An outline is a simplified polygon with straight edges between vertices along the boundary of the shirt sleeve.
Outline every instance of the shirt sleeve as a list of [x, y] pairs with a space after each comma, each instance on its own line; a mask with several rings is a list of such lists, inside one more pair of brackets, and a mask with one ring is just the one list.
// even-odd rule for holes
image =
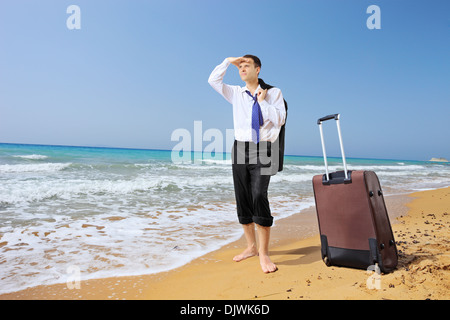
[[277, 88], [272, 88], [267, 94], [265, 100], [259, 103], [260, 105], [262, 114], [265, 121], [268, 120], [273, 123], [274, 127], [280, 128], [285, 123], [286, 115], [286, 111], [285, 107], [284, 100], [281, 90]]
[[212, 72], [207, 82], [219, 93], [230, 103], [233, 103], [233, 97], [235, 90], [236, 86], [231, 86], [223, 83], [223, 79], [226, 73], [226, 71], [230, 63], [228, 59], [225, 59], [222, 63], [217, 66]]

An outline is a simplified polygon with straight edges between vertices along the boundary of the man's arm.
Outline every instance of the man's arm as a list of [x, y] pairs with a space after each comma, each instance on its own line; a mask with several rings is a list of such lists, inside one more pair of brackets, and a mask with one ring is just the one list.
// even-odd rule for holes
[[262, 114], [264, 119], [267, 119], [273, 123], [275, 127], [280, 128], [285, 123], [286, 115], [286, 111], [284, 103], [284, 99], [281, 90], [277, 88], [272, 88], [269, 96], [266, 96], [267, 90], [260, 89], [258, 93], [258, 101], [260, 105]]
[[242, 62], [246, 62], [250, 59], [241, 57], [228, 57], [219, 65], [213, 70], [207, 82], [230, 103], [234, 102], [233, 101], [233, 97], [234, 93], [239, 86], [231, 86], [223, 83], [223, 79], [226, 73], [227, 68], [231, 64], [235, 65], [237, 68]]
[[251, 62], [253, 61], [249, 58], [239, 57], [230, 57], [226, 59], [232, 64], [239, 68], [239, 65], [244, 62], [252, 63]]
[[233, 99], [233, 91], [234, 93], [233, 87], [223, 83], [223, 79], [226, 73], [227, 69], [231, 62], [227, 58], [212, 71], [208, 80], [208, 83], [230, 103], [232, 103]]

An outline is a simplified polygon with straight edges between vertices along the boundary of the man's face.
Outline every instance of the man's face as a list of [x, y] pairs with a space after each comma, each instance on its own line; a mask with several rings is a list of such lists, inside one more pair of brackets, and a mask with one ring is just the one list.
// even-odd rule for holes
[[251, 80], [257, 79], [260, 71], [260, 67], [255, 67], [254, 61], [250, 59], [249, 58], [250, 62], [242, 62], [239, 66], [239, 72], [241, 79], [245, 82]]

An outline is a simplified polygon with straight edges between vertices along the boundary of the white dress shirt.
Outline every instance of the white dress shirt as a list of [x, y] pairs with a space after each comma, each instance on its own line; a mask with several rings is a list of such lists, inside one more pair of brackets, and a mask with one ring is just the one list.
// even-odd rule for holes
[[[254, 102], [253, 98], [245, 92], [250, 89], [246, 87], [235, 86], [224, 84], [223, 81], [227, 68], [231, 63], [226, 59], [213, 70], [208, 80], [209, 84], [229, 102], [233, 105], [233, 114], [235, 139], [239, 141], [252, 141], [252, 109]], [[274, 142], [278, 137], [281, 127], [285, 122], [286, 114], [283, 96], [281, 90], [275, 87], [268, 90], [264, 101], [259, 103], [264, 121], [264, 125], [260, 127], [260, 141], [269, 141]], [[260, 87], [259, 85], [255, 93], [255, 95]]]

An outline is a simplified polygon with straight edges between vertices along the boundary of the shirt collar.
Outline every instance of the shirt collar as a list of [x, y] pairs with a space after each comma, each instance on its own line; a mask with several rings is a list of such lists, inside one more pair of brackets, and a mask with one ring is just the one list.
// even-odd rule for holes
[[[250, 91], [247, 87], [246, 85], [245, 87], [241, 87], [241, 93], [245, 93], [247, 90]], [[260, 86], [259, 84], [255, 92], [259, 91], [257, 90], [260, 89]]]

